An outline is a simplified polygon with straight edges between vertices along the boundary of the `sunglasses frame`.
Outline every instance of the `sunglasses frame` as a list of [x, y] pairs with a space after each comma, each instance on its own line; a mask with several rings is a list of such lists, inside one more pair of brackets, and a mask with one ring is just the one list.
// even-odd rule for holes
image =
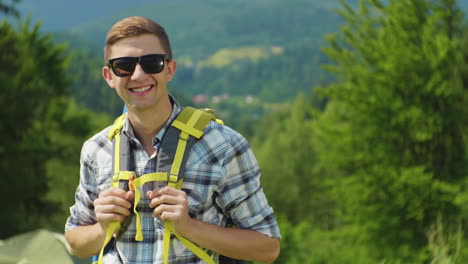
[[[116, 76], [121, 77], [125, 77], [129, 76], [133, 74], [136, 67], [136, 64], [139, 63], [145, 73], [150, 74], [155, 74], [159, 73], [163, 71], [166, 65], [166, 61], [170, 61], [166, 54], [148, 54], [143, 56], [135, 57], [121, 57], [110, 59], [109, 59], [107, 63], [107, 67], [109, 67]], [[145, 68], [144, 63], [142, 65], [141, 61], [146, 57], [150, 57], [151, 56], [155, 56], [162, 59], [163, 64], [160, 71], [158, 72], [147, 72]], [[116, 71], [114, 67], [114, 62], [120, 59], [130, 59], [134, 65], [133, 70], [127, 74], [122, 74]]]

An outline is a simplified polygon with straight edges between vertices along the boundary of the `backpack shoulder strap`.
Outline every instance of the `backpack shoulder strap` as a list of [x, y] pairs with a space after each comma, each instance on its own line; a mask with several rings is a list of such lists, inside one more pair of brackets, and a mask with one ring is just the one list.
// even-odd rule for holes
[[178, 182], [183, 178], [183, 174], [188, 156], [192, 146], [197, 140], [201, 138], [204, 132], [205, 128], [211, 120], [217, 120], [213, 113], [209, 113], [202, 110], [191, 107], [186, 107], [176, 118], [168, 129], [163, 137], [158, 164], [158, 171], [165, 172], [169, 172], [169, 182]]
[[203, 135], [203, 132], [208, 123], [212, 120], [216, 121], [217, 120], [214, 114], [207, 111], [202, 110], [191, 107], [186, 107], [178, 116], [171, 125], [182, 131], [198, 139]]
[[114, 121], [114, 123], [110, 129], [108, 133], [108, 138], [112, 140], [113, 150], [113, 174], [112, 172], [113, 178], [111, 185], [114, 187], [119, 187], [123, 189], [128, 189], [128, 182], [119, 182], [122, 180], [130, 180], [128, 179], [135, 175], [133, 174], [130, 169], [131, 164], [130, 160], [131, 158], [130, 141], [125, 133], [121, 133], [125, 122], [126, 117], [127, 113], [124, 113]]
[[[130, 143], [128, 138], [125, 134], [121, 132], [125, 122], [126, 116], [126, 112], [115, 120], [107, 135], [113, 146], [113, 175], [111, 181], [111, 186], [119, 188], [128, 188], [128, 182], [130, 179], [134, 178], [134, 172], [128, 171], [130, 162]], [[114, 221], [107, 227], [106, 234], [103, 245], [100, 252], [96, 257], [97, 261], [92, 263], [103, 264], [103, 257], [106, 247], [113, 238], [115, 238], [116, 234], [121, 229], [121, 225], [119, 221]], [[127, 185], [127, 187], [120, 186], [121, 183]], [[126, 182], [120, 182], [123, 180], [127, 180]]]
[[[167, 132], [169, 137], [173, 137], [178, 134], [178, 138], [174, 138], [178, 141], [174, 155], [168, 155], [174, 158], [172, 164], [168, 178], [168, 186], [171, 187], [180, 189], [182, 185], [184, 170], [190, 150], [195, 141], [201, 138], [204, 132], [205, 128], [211, 120], [216, 120], [215, 115], [192, 107], [188, 107], [183, 110], [173, 122], [171, 126]], [[215, 264], [214, 260], [207, 253], [194, 243], [175, 232], [173, 233], [178, 239], [182, 243], [197, 256], [209, 264]], [[168, 264], [171, 232], [173, 232], [172, 224], [169, 220], [165, 222], [163, 241], [163, 263]], [[162, 141], [164, 146], [164, 141], [172, 141], [175, 139], [170, 140], [166, 139]], [[179, 130], [179, 133], [170, 131]]]

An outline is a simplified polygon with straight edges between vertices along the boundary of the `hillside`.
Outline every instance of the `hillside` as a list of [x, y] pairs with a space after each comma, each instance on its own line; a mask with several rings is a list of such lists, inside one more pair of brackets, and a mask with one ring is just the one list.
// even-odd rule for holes
[[282, 46], [302, 40], [322, 38], [325, 33], [331, 32], [336, 29], [337, 21], [337, 15], [330, 9], [339, 6], [338, 1], [304, 0], [268, 0], [255, 1], [239, 0], [235, 1], [219, 0], [193, 0], [189, 1], [163, 1], [130, 7], [115, 13], [72, 28], [68, 31], [91, 40], [98, 45], [102, 45], [106, 33], [109, 27], [118, 20], [127, 16], [136, 15], [144, 16], [160, 22], [167, 30], [171, 39], [176, 59], [188, 56], [192, 58], [204, 58], [211, 55], [221, 48], [236, 48], [246, 46]]
[[[224, 0], [188, 0], [186, 1], [164, 1], [144, 4], [126, 8], [115, 13], [74, 27], [64, 32], [54, 34], [57, 42], [69, 42], [70, 51], [85, 49], [89, 51], [73, 56], [76, 60], [70, 70], [76, 80], [70, 91], [78, 100], [95, 110], [116, 113], [120, 112], [121, 106], [112, 89], [108, 89], [97, 72], [102, 65], [102, 46], [106, 32], [111, 25], [121, 18], [133, 15], [147, 16], [160, 22], [168, 31], [178, 65], [178, 71], [171, 85], [172, 92], [184, 96], [182, 101], [192, 105], [195, 96], [200, 95], [206, 99], [196, 102], [215, 107], [230, 116], [241, 108], [243, 113], [247, 107], [258, 116], [266, 110], [268, 103], [281, 104], [294, 98], [298, 92], [310, 92], [311, 88], [327, 79], [319, 67], [325, 60], [320, 50], [325, 34], [338, 30], [341, 20], [332, 8], [340, 6], [337, 1], [304, 0], [263, 0], [250, 2], [245, 0], [230, 1]], [[242, 103], [253, 96], [254, 100], [246, 106]], [[104, 101], [100, 98], [113, 98]]]
[[[320, 50], [326, 44], [324, 39], [327, 34], [338, 31], [342, 20], [333, 9], [341, 8], [339, 1], [307, 0], [259, 0], [255, 1], [241, 0], [166, 0], [154, 1], [142, 0], [134, 1], [131, 5], [121, 0], [109, 7], [109, 1], [92, 2], [85, 0], [82, 7], [71, 3], [65, 14], [51, 7], [59, 15], [46, 17], [59, 23], [62, 16], [68, 14], [75, 24], [60, 32], [54, 33], [56, 41], [69, 43], [69, 49], [72, 53], [76, 50], [88, 50], [73, 57], [77, 59], [70, 70], [75, 78], [75, 83], [69, 90], [78, 100], [96, 111], [119, 113], [122, 105], [111, 89], [107, 88], [99, 73], [102, 66], [102, 48], [106, 32], [113, 23], [125, 17], [133, 15], [145, 16], [160, 22], [166, 29], [170, 36], [175, 58], [179, 63], [177, 73], [174, 80], [171, 84], [172, 92], [183, 96], [182, 101], [189, 104], [198, 103], [218, 108], [228, 116], [235, 116], [240, 112], [251, 112], [253, 116], [257, 116], [295, 98], [299, 92], [310, 93], [313, 87], [327, 82], [331, 79], [321, 69], [321, 65], [327, 63], [327, 58]], [[468, 7], [468, 0], [459, 1], [461, 7]], [[352, 5], [356, 5], [359, 0], [347, 0]], [[96, 10], [101, 10], [103, 14], [96, 17]], [[44, 0], [53, 3], [59, 0]], [[64, 7], [60, 3], [54, 8]], [[81, 13], [83, 17], [74, 20]], [[101, 98], [112, 98], [105, 101]]]

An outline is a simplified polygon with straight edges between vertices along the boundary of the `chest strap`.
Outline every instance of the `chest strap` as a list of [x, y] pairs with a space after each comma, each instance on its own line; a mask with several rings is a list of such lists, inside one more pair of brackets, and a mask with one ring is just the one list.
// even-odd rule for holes
[[[126, 183], [129, 189], [135, 192], [135, 196], [133, 210], [136, 217], [136, 230], [135, 241], [143, 241], [143, 237], [140, 216], [137, 210], [137, 206], [141, 198], [141, 194], [140, 187], [149, 182], [158, 181], [166, 182], [169, 187], [181, 189], [183, 182], [183, 174], [186, 160], [192, 144], [194, 143], [196, 139], [200, 139], [206, 126], [212, 120], [222, 124], [222, 121], [218, 119], [214, 116], [213, 112], [196, 109], [191, 107], [187, 107], [182, 111], [172, 123], [166, 134], [173, 135], [172, 130], [176, 129], [178, 132], [177, 144], [172, 137], [163, 136], [161, 150], [169, 149], [169, 151], [160, 152], [161, 156], [157, 159], [164, 164], [158, 167], [170, 167], [170, 170], [145, 174], [137, 178], [135, 172], [129, 170], [130, 164], [130, 149], [128, 139], [125, 134], [121, 132], [125, 121], [126, 113], [116, 119], [108, 134], [109, 139], [114, 141], [114, 157], [113, 166], [114, 174], [110, 185], [117, 188], [122, 188], [122, 183]], [[163, 251], [164, 264], [168, 264], [170, 241], [171, 232], [190, 250], [201, 259], [209, 264], [215, 264], [214, 260], [200, 247], [189, 240], [181, 236], [174, 231], [170, 221], [165, 221], [163, 239], [164, 253]], [[114, 239], [121, 228], [121, 224], [117, 221], [112, 221], [106, 232], [105, 240], [96, 263], [102, 264], [105, 247], [114, 236]], [[176, 144], [175, 154], [171, 154], [171, 149]]]

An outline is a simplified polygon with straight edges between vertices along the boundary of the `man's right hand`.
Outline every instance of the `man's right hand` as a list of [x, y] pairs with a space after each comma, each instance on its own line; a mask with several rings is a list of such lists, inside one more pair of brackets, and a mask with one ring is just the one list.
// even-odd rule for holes
[[118, 221], [121, 223], [125, 222], [126, 217], [130, 215], [131, 202], [134, 198], [134, 191], [125, 191], [121, 189], [113, 187], [110, 188], [100, 193], [98, 198], [94, 200], [95, 213], [98, 221], [100, 225], [104, 232], [105, 232], [112, 221]]

